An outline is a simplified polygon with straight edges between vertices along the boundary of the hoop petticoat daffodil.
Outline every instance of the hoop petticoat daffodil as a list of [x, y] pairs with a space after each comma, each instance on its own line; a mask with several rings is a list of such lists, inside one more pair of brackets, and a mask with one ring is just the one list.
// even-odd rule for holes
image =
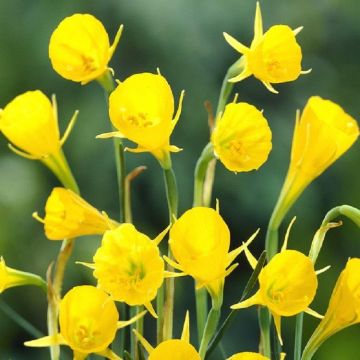
[[360, 323], [360, 258], [352, 258], [348, 260], [345, 268], [341, 273], [337, 281], [330, 299], [328, 307], [324, 317], [315, 330], [304, 350], [303, 359], [311, 359], [312, 356], [323, 342], [331, 336], [345, 328], [354, 324]]
[[62, 147], [69, 135], [77, 119], [78, 111], [75, 111], [62, 138], [61, 139], [58, 126], [57, 109], [55, 96], [52, 97], [52, 102], [39, 90], [25, 92], [18, 96], [9, 103], [0, 113], [0, 130], [9, 141], [19, 148], [9, 145], [10, 149], [20, 156], [33, 160], [39, 160], [45, 164], [60, 180], [68, 186], [73, 188], [77, 187], [70, 173], [66, 159], [62, 151]]
[[58, 187], [54, 188], [47, 200], [45, 208], [45, 215], [44, 220], [40, 218], [37, 213], [33, 214], [34, 218], [38, 220], [44, 224], [45, 234], [49, 240], [59, 240], [75, 238], [80, 236], [102, 234], [107, 230], [115, 228], [119, 225], [116, 221], [109, 219], [105, 213], [101, 213], [78, 195], [68, 189]]
[[[217, 210], [205, 207], [196, 207], [187, 211], [178, 219], [175, 222], [170, 230], [169, 243], [173, 255], [176, 262], [165, 257], [166, 261], [172, 266], [193, 277], [196, 282], [197, 288], [206, 287], [213, 299], [217, 299], [222, 296], [222, 291], [225, 277], [229, 275], [239, 264], [232, 264], [233, 260], [245, 249], [243, 245], [229, 252], [230, 242], [230, 233], [227, 225], [222, 218]], [[257, 234], [257, 231], [246, 243], [248, 246]]]
[[81, 263], [94, 270], [94, 276], [98, 281], [98, 286], [111, 295], [114, 300], [124, 302], [131, 306], [138, 305], [144, 305], [154, 317], [157, 317], [151, 302], [156, 296], [158, 290], [161, 286], [165, 277], [183, 275], [167, 272], [164, 268], [164, 262], [160, 255], [158, 245], [168, 231], [168, 227], [153, 240], [144, 234], [138, 231], [132, 224], [124, 223], [115, 229], [106, 231], [103, 237], [101, 245], [96, 252], [93, 259], [93, 264]]
[[45, 347], [55, 345], [68, 345], [74, 352], [74, 360], [84, 360], [89, 354], [94, 353], [111, 360], [121, 360], [121, 358], [111, 351], [108, 347], [114, 340], [117, 330], [131, 324], [146, 314], [146, 310], [128, 321], [119, 321], [119, 314], [115, 304], [111, 297], [102, 290], [92, 286], [85, 285], [72, 288], [64, 297], [60, 302], [59, 315], [60, 332], [59, 334], [25, 342], [25, 345], [31, 347]]
[[[281, 316], [292, 316], [302, 312], [306, 312], [313, 316], [322, 318], [323, 317], [308, 307], [313, 300], [318, 286], [317, 273], [310, 258], [298, 251], [286, 249], [290, 230], [295, 218], [294, 218], [289, 227], [280, 253], [276, 254], [265, 267], [261, 270], [258, 278], [259, 282], [259, 290], [251, 297], [241, 302], [231, 306], [232, 309], [241, 309], [256, 305], [266, 306], [273, 316], [279, 340], [282, 346], [281, 329]], [[255, 269], [257, 262], [249, 250], [245, 247], [245, 253], [251, 266]], [[319, 273], [325, 271], [319, 269]]]
[[231, 103], [227, 105], [224, 112], [216, 123], [211, 139], [214, 149], [215, 157], [216, 155], [228, 170], [236, 172], [244, 172], [258, 169], [267, 159], [272, 147], [271, 139], [272, 134], [267, 121], [260, 110], [252, 105], [243, 102], [239, 103]]
[[184, 323], [182, 332], [181, 339], [172, 339], [161, 342], [158, 346], [154, 348], [150, 344], [140, 333], [135, 330], [133, 330], [136, 335], [143, 346], [149, 354], [148, 360], [162, 360], [166, 359], [177, 360], [201, 360], [199, 353], [196, 350], [190, 343], [190, 338], [189, 315], [187, 311]]
[[156, 157], [164, 168], [168, 168], [172, 165], [169, 162], [169, 153], [181, 151], [178, 147], [170, 144], [170, 136], [180, 116], [184, 91], [181, 92], [178, 108], [174, 118], [174, 99], [170, 86], [164, 77], [160, 74], [140, 73], [128, 77], [125, 81], [121, 82], [111, 94], [109, 100], [109, 113], [111, 121], [114, 126], [118, 131], [111, 133], [99, 135], [98, 138], [115, 137], [124, 137], [132, 141], [138, 145], [136, 149], [126, 149], [129, 151], [138, 153], [143, 152], [150, 152]]
[[[226, 359], [228, 360], [271, 360], [267, 357], [262, 355], [262, 354], [251, 352], [243, 352], [232, 355], [230, 358]], [[285, 353], [281, 353], [280, 356], [280, 360], [284, 360], [286, 355]]]
[[108, 64], [113, 54], [120, 39], [123, 27], [121, 24], [112, 45], [110, 46], [108, 35], [102, 23], [92, 15], [88, 14], [75, 14], [62, 20], [51, 36], [49, 46], [49, 56], [53, 67], [56, 72], [66, 79], [85, 84], [95, 79], [101, 78], [109, 69]]
[[31, 273], [25, 272], [8, 267], [5, 263], [3, 257], [0, 257], [0, 294], [6, 290], [13, 287], [29, 285], [33, 285], [38, 286], [42, 288], [46, 291], [47, 287], [46, 282], [39, 276]]
[[244, 45], [228, 34], [224, 33], [225, 40], [236, 50], [243, 55], [243, 67], [241, 73], [228, 81], [233, 82], [238, 82], [252, 75], [259, 79], [266, 87], [270, 91], [274, 93], [279, 93], [273, 88], [272, 83], [282, 83], [296, 80], [300, 74], [308, 73], [310, 71], [301, 71], [302, 50], [296, 40], [296, 35], [301, 31], [302, 27], [292, 30], [289, 26], [283, 25], [277, 25], [273, 26], [263, 34], [263, 28], [261, 12], [259, 2], [257, 2], [254, 26], [254, 36], [250, 48]]

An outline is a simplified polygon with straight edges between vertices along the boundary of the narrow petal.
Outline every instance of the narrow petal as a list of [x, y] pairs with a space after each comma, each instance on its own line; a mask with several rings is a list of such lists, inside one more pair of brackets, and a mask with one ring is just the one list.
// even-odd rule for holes
[[244, 248], [244, 252], [247, 259], [249, 263], [253, 270], [256, 268], [258, 262], [257, 260], [250, 251], [247, 246]]
[[171, 226], [170, 224], [167, 228], [166, 228], [154, 239], [152, 240], [154, 241], [156, 245], [160, 245], [159, 244], [165, 236], [169, 230]]
[[158, 317], [158, 316], [155, 311], [151, 302], [146, 302], [148, 303], [144, 303], [145, 308], [146, 308], [153, 317], [157, 319]]
[[77, 261], [74, 263], [82, 265], [89, 268], [93, 270], [95, 269], [95, 264], [91, 263]]
[[285, 236], [284, 242], [281, 249], [281, 252], [285, 251], [287, 248], [288, 243], [288, 239], [290, 234], [291, 229], [296, 219], [296, 216], [294, 216], [291, 221], [287, 229]]
[[280, 352], [280, 360], [284, 360], [286, 356], [286, 353], [282, 352], [281, 354]]
[[248, 53], [250, 49], [241, 43], [233, 37], [227, 33], [223, 31], [223, 35], [225, 39], [231, 47], [232, 47], [237, 51], [242, 54], [244, 54]]
[[57, 335], [46, 336], [35, 340], [27, 341], [23, 344], [26, 346], [31, 347], [46, 347], [54, 345], [59, 345], [66, 344], [66, 343], [61, 334], [57, 334]]
[[115, 51], [118, 44], [120, 40], [124, 26], [121, 24], [117, 32], [112, 45], [111, 46], [109, 50], [109, 58], [110, 60], [113, 55], [114, 51]]
[[278, 91], [274, 89], [272, 85], [268, 82], [262, 81], [262, 82], [267, 89], [271, 92], [276, 94], [280, 93]]
[[300, 74], [305, 75], [303, 74], [308, 74], [312, 72], [312, 68], [311, 68], [307, 70], [302, 70], [301, 69]]
[[262, 305], [262, 303], [260, 297], [259, 292], [257, 292], [251, 297], [245, 300], [231, 306], [231, 309], [241, 309], [249, 307], [255, 305]]
[[308, 307], [305, 311], [305, 313], [306, 313], [314, 317], [319, 319], [323, 319], [324, 317], [324, 316], [313, 310], [309, 308]]
[[39, 156], [31, 155], [18, 149], [11, 144], [9, 143], [8, 145], [9, 149], [17, 155], [30, 160], [39, 160], [42, 158]]
[[186, 276], [189, 275], [183, 272], [180, 272], [180, 273], [168, 271], [164, 271], [164, 277], [167, 278], [173, 278]]
[[182, 340], [188, 343], [189, 343], [190, 339], [190, 333], [189, 316], [189, 311], [186, 311], [186, 315], [184, 321], [182, 332], [181, 339]]
[[301, 26], [293, 30], [294, 35], [296, 36], [297, 35], [302, 31], [303, 27], [304, 26]]
[[326, 266], [316, 271], [315, 270], [316, 275], [317, 275], [321, 274], [325, 272], [331, 268], [331, 265], [327, 265], [329, 266]]
[[123, 150], [126, 151], [134, 153], [140, 153], [149, 152], [149, 150], [147, 149], [142, 148], [138, 146], [137, 148], [129, 148], [127, 147]]
[[68, 138], [75, 124], [78, 117], [79, 112], [80, 111], [76, 110], [71, 118], [63, 136], [60, 141], [62, 147]]
[[283, 342], [281, 334], [281, 317], [278, 315], [273, 313], [274, 322], [278, 338], [281, 345], [282, 346], [283, 346]]
[[261, 11], [259, 1], [256, 4], [256, 9], [254, 25], [254, 37], [253, 42], [258, 42], [258, 41], [263, 35], [263, 25]]
[[185, 92], [186, 91], [182, 90], [180, 96], [178, 106], [178, 108], [174, 118], [172, 121], [172, 129], [174, 128], [180, 117], [182, 109], [183, 97], [184, 99]]
[[139, 332], [134, 329], [133, 330], [134, 334], [135, 334], [139, 341], [148, 353], [148, 354], [152, 354], [151, 353], [154, 349], [150, 344]]
[[252, 72], [247, 68], [245, 68], [240, 74], [234, 77], [229, 79], [228, 82], [235, 83], [235, 82], [239, 82], [243, 80], [252, 75]]
[[176, 262], [165, 255], [163, 257], [166, 262], [172, 267], [178, 270], [183, 271], [183, 270], [182, 266], [177, 263]]
[[170, 145], [168, 149], [170, 152], [176, 152], [174, 153], [182, 151], [183, 149], [178, 147], [174, 145]]
[[125, 138], [125, 137], [122, 133], [118, 131], [114, 131], [114, 132], [103, 133], [96, 136], [96, 139], [106, 139], [115, 137], [120, 138]]
[[117, 326], [118, 329], [123, 328], [132, 324], [137, 321], [144, 316], [147, 312], [146, 310], [145, 310], [140, 313], [136, 315], [130, 319], [126, 321], [118, 321]]

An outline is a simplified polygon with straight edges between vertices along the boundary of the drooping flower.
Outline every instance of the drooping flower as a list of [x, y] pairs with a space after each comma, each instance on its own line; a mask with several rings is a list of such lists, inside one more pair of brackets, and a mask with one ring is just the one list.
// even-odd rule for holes
[[329, 305], [324, 317], [314, 332], [304, 350], [303, 358], [310, 359], [322, 343], [330, 337], [343, 329], [354, 324], [360, 323], [360, 258], [353, 258], [348, 260], [345, 268], [341, 273], [337, 281], [330, 299]]
[[[281, 331], [281, 316], [289, 317], [298, 314], [302, 312], [306, 312], [316, 317], [322, 317], [308, 307], [313, 300], [318, 286], [317, 275], [313, 263], [309, 257], [296, 250], [287, 250], [286, 248], [291, 227], [295, 220], [294, 218], [287, 230], [286, 236], [281, 251], [271, 258], [270, 262], [261, 270], [258, 278], [259, 282], [259, 289], [252, 297], [231, 306], [232, 309], [241, 309], [256, 305], [266, 306], [273, 316], [280, 343], [282, 344]], [[249, 250], [245, 247], [245, 253], [252, 267], [255, 268], [257, 262]], [[320, 273], [325, 270], [319, 270]]]
[[71, 190], [59, 187], [54, 188], [46, 202], [45, 211], [45, 218], [41, 219], [35, 212], [35, 218], [44, 223], [45, 234], [49, 240], [59, 240], [75, 238], [80, 236], [89, 235], [102, 234], [107, 230], [117, 227], [118, 223], [108, 218], [105, 214], [100, 212]]
[[120, 27], [115, 37], [114, 43], [110, 46], [108, 35], [102, 23], [92, 15], [88, 14], [75, 14], [62, 20], [51, 36], [49, 46], [49, 56], [53, 67], [56, 72], [66, 79], [85, 84], [100, 77], [109, 70], [108, 64], [115, 50], [120, 38], [123, 26]]
[[284, 216], [288, 210], [309, 184], [320, 175], [343, 154], [348, 150], [357, 139], [359, 135], [359, 128], [357, 122], [338, 105], [329, 100], [325, 100], [318, 96], [313, 96], [308, 101], [301, 116], [297, 115], [293, 137], [290, 163], [288, 171], [279, 199], [278, 207], [282, 214], [279, 218]]
[[231, 82], [238, 82], [252, 75], [259, 79], [266, 87], [270, 92], [277, 93], [271, 84], [278, 83], [282, 83], [296, 80], [300, 74], [308, 72], [301, 70], [302, 51], [296, 40], [296, 36], [302, 28], [298, 28], [293, 31], [289, 26], [283, 25], [277, 25], [273, 26], [267, 31], [263, 33], [262, 17], [259, 2], [257, 2], [254, 26], [254, 36], [250, 48], [244, 45], [228, 34], [224, 33], [225, 40], [237, 51], [243, 55], [242, 67], [239, 74], [229, 80]]
[[112, 360], [122, 360], [107, 347], [114, 341], [117, 330], [134, 322], [144, 315], [144, 312], [140, 314], [128, 321], [119, 321], [119, 315], [115, 304], [111, 297], [102, 290], [92, 286], [78, 286], [73, 288], [65, 295], [60, 304], [59, 315], [60, 333], [56, 335], [44, 337], [36, 340], [25, 342], [25, 346], [36, 347], [45, 347], [57, 344], [69, 346], [74, 352], [74, 359], [79, 360], [85, 359], [89, 354], [94, 353]]
[[25, 272], [8, 267], [5, 263], [3, 257], [0, 257], [0, 294], [6, 290], [13, 287], [28, 285], [35, 285], [41, 287], [46, 290], [46, 283], [41, 277], [31, 273]]
[[96, 251], [93, 264], [87, 264], [90, 268], [94, 269], [94, 276], [98, 281], [98, 286], [111, 295], [114, 300], [124, 302], [131, 306], [138, 305], [143, 305], [149, 310], [152, 315], [156, 317], [156, 314], [152, 306], [151, 302], [156, 296], [158, 290], [162, 284], [165, 276], [170, 274], [165, 273], [164, 262], [159, 253], [158, 244], [165, 235], [168, 229], [164, 230], [156, 239], [152, 240], [146, 235], [138, 231], [132, 224], [125, 223], [113, 230], [106, 231], [103, 237], [101, 247]]
[[174, 99], [170, 86], [164, 77], [160, 74], [140, 73], [131, 76], [119, 84], [115, 90], [111, 93], [109, 100], [109, 112], [111, 121], [118, 132], [100, 135], [99, 137], [105, 137], [112, 136], [125, 137], [132, 141], [138, 145], [136, 149], [126, 149], [133, 152], [150, 152], [159, 160], [163, 167], [169, 167], [169, 152], [176, 152], [181, 150], [175, 146], [170, 145], [170, 136], [180, 116], [181, 110], [181, 106], [184, 92], [181, 93], [178, 109], [173, 120], [174, 110]]
[[181, 339], [172, 339], [161, 342], [157, 347], [153, 348], [143, 336], [136, 331], [134, 331], [139, 340], [149, 354], [149, 360], [162, 360], [166, 359], [177, 360], [201, 360], [199, 353], [196, 350], [193, 345], [190, 344], [189, 316], [187, 311], [184, 323], [183, 328]]
[[267, 159], [272, 147], [271, 139], [272, 134], [264, 115], [255, 107], [246, 103], [231, 103], [226, 106], [224, 113], [217, 122], [211, 138], [215, 154], [225, 166], [228, 170], [236, 172], [249, 171], [259, 168]]
[[[234, 260], [244, 249], [243, 245], [229, 253], [230, 241], [230, 233], [227, 225], [220, 215], [218, 211], [205, 207], [196, 207], [187, 211], [178, 219], [174, 223], [170, 231], [169, 245], [176, 262], [166, 259], [174, 267], [193, 277], [197, 284], [198, 288], [205, 286], [213, 298], [217, 298], [221, 294], [225, 277], [238, 265], [236, 264], [231, 265]], [[246, 243], [247, 245], [255, 238], [256, 232]]]

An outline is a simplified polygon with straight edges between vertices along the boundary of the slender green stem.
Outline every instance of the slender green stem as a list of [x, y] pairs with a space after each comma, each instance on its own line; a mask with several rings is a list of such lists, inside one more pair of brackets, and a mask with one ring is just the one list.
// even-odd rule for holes
[[159, 288], [159, 289], [157, 293], [156, 302], [156, 306], [158, 318], [157, 321], [157, 344], [160, 344], [163, 340], [164, 317], [164, 298], [165, 292], [164, 285]]
[[270, 336], [271, 320], [271, 316], [267, 308], [263, 307], [260, 306], [258, 310], [258, 314], [260, 330], [260, 352], [265, 356], [271, 359], [271, 343]]
[[1, 299], [0, 300], [0, 310], [1, 310], [18, 325], [26, 331], [32, 336], [36, 338], [41, 337], [44, 335], [30, 323], [20, 315], [11, 307]]
[[300, 360], [301, 356], [302, 348], [302, 343], [303, 323], [303, 318], [304, 314], [302, 313], [301, 313], [296, 316], [295, 339], [294, 348], [294, 360]]
[[347, 217], [351, 220], [359, 227], [360, 227], [360, 210], [354, 207], [347, 205], [342, 205], [334, 208], [329, 211], [326, 215], [322, 223], [323, 226], [340, 216], [342, 215]]
[[199, 289], [195, 289], [196, 312], [197, 320], [197, 328], [199, 346], [205, 327], [207, 318], [208, 310], [208, 296], [206, 288], [203, 288]]
[[[165, 292], [164, 313], [163, 340], [167, 340], [172, 338], [173, 323], [173, 319], [174, 299], [175, 293], [174, 278], [168, 278], [165, 282]], [[169, 220], [171, 224], [177, 216], [178, 210], [178, 194], [176, 178], [173, 170], [171, 166], [170, 168], [163, 169], [165, 184], [169, 213]], [[172, 258], [171, 250], [169, 246], [168, 251], [168, 257]], [[173, 271], [172, 267], [168, 265], [168, 271]]]
[[[142, 335], [143, 333], [143, 317], [141, 317], [141, 318], [131, 325], [131, 355], [133, 360], [139, 360], [138, 342], [137, 338], [133, 332], [133, 329], [137, 329], [135, 330]], [[132, 306], [134, 307], [130, 307], [130, 318], [134, 317], [143, 311], [143, 306]]]

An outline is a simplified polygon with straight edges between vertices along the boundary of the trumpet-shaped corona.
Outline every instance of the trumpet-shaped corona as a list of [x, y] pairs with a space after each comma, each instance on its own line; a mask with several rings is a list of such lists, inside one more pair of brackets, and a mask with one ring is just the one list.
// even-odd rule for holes
[[54, 188], [46, 203], [45, 210], [44, 227], [47, 238], [51, 240], [60, 240], [79, 237], [79, 236], [88, 235], [102, 234], [107, 230], [118, 225], [115, 221], [111, 220], [72, 191], [64, 188]]
[[108, 69], [108, 64], [113, 54], [121, 36], [122, 26], [120, 27], [113, 44], [110, 46], [108, 35], [102, 23], [92, 15], [88, 14], [75, 14], [62, 20], [51, 36], [49, 46], [49, 56], [53, 67], [56, 72], [66, 79], [85, 84], [93, 80], [101, 77]]
[[348, 260], [345, 268], [341, 273], [337, 281], [329, 302], [328, 308], [324, 317], [314, 332], [305, 349], [303, 354], [308, 356], [313, 354], [323, 342], [331, 336], [345, 328], [354, 324], [360, 323], [360, 258], [353, 258]]
[[[237, 265], [230, 266], [237, 255], [243, 250], [243, 246], [229, 252], [230, 242], [230, 233], [227, 225], [220, 215], [216, 210], [205, 207], [195, 207], [185, 212], [173, 225], [170, 231], [170, 236], [169, 243], [176, 262], [172, 265], [193, 277], [197, 283], [198, 287], [206, 286], [211, 295], [218, 296], [225, 278]], [[249, 239], [248, 243], [253, 240], [254, 236]]]
[[94, 269], [94, 275], [97, 280], [100, 287], [112, 296], [114, 300], [125, 302], [130, 305], [145, 305], [152, 314], [156, 316], [151, 304], [163, 282], [165, 274], [164, 267], [164, 262], [160, 255], [157, 244], [163, 237], [167, 230], [160, 234], [155, 240], [151, 240], [148, 236], [140, 232], [131, 224], [121, 224], [116, 230], [110, 230], [105, 233], [103, 237], [101, 246], [97, 251], [94, 257], [94, 264], [90, 266]]
[[68, 345], [74, 352], [75, 358], [84, 359], [88, 354], [95, 353], [106, 357], [110, 359], [120, 359], [107, 348], [114, 340], [116, 332], [119, 327], [119, 315], [113, 300], [102, 290], [92, 286], [79, 286], [73, 288], [65, 295], [60, 304], [59, 315], [60, 332], [58, 335], [50, 336], [31, 341], [25, 343], [26, 346], [37, 347], [50, 346], [56, 344], [61, 344]]
[[174, 146], [170, 145], [170, 136], [180, 116], [182, 99], [184, 93], [182, 92], [179, 103], [179, 107], [174, 118], [174, 99], [170, 86], [164, 77], [159, 74], [142, 73], [131, 76], [124, 81], [120, 83], [110, 96], [109, 101], [109, 110], [110, 118], [114, 126], [119, 132], [115, 133], [101, 135], [98, 137], [115, 136], [125, 137], [139, 145], [136, 149], [128, 149], [129, 151], [138, 152], [151, 152], [165, 167], [168, 155], [170, 151], [179, 151], [180, 149]]
[[255, 107], [246, 103], [231, 103], [226, 106], [224, 113], [216, 124], [211, 140], [213, 145], [215, 154], [225, 166], [228, 170], [236, 172], [249, 171], [259, 168], [267, 159], [272, 147], [271, 139], [272, 134], [264, 115]]
[[225, 40], [237, 51], [243, 55], [243, 65], [239, 74], [229, 80], [231, 82], [238, 82], [252, 75], [259, 79], [271, 92], [278, 93], [271, 84], [289, 82], [297, 79], [301, 73], [306, 73], [301, 70], [302, 51], [296, 40], [296, 35], [302, 29], [300, 28], [293, 30], [288, 26], [284, 25], [277, 25], [273, 26], [263, 34], [262, 17], [259, 2], [257, 4], [254, 26], [254, 36], [250, 48], [244, 45], [228, 34], [224, 33]]
[[230, 358], [226, 359], [228, 360], [269, 360], [269, 358], [262, 355], [258, 353], [250, 352], [243, 352], [232, 355]]
[[281, 333], [280, 316], [292, 316], [302, 312], [309, 312], [313, 313], [308, 307], [313, 300], [316, 293], [318, 283], [316, 273], [312, 262], [310, 258], [299, 252], [294, 250], [285, 250], [275, 255], [271, 260], [261, 271], [259, 277], [259, 289], [257, 293], [248, 299], [237, 304], [231, 306], [232, 309], [239, 309], [248, 307], [256, 304], [268, 307], [274, 318], [280, 341], [281, 341]]
[[5, 107], [0, 116], [0, 129], [7, 139], [16, 146], [30, 155], [37, 157], [44, 157], [59, 152], [61, 145], [56, 110], [48, 99], [40, 90], [26, 92], [18, 96], [14, 99]]

